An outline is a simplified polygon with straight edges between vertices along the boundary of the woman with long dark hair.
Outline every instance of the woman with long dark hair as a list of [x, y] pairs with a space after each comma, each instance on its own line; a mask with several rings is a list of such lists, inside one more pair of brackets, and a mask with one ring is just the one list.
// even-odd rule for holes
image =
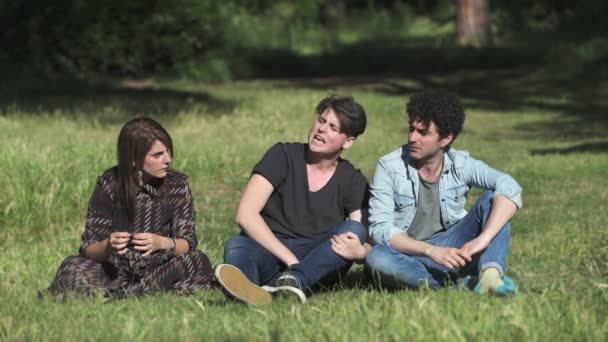
[[50, 294], [66, 294], [70, 293], [89, 294], [101, 291], [102, 295], [114, 298], [137, 296], [158, 291], [171, 291], [181, 293], [189, 293], [197, 289], [207, 289], [215, 284], [210, 262], [205, 254], [196, 249], [198, 241], [195, 232], [195, 213], [191, 191], [186, 176], [169, 167], [173, 157], [173, 144], [170, 136], [162, 126], [152, 119], [142, 117], [131, 120], [124, 125], [119, 135], [117, 147], [118, 165], [107, 170], [98, 180], [88, 205], [87, 219], [79, 256], [70, 256], [61, 265], [49, 289]]

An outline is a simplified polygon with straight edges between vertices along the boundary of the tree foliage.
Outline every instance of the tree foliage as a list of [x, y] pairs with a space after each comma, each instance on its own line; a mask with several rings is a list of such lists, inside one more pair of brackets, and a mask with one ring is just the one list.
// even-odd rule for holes
[[206, 51], [220, 44], [222, 31], [222, 13], [213, 0], [176, 0], [172, 1], [150, 0], [114, 0], [98, 1], [76, 0], [59, 0], [51, 2], [31, 0], [31, 1], [4, 2], [0, 5], [1, 23], [0, 38], [3, 46], [11, 47], [6, 53], [18, 61], [29, 61], [54, 69], [65, 69], [76, 72], [94, 72], [125, 75], [137, 75], [159, 71], [183, 61], [199, 58]]
[[[388, 42], [414, 44], [420, 47], [450, 46], [457, 39], [455, 23], [457, 1], [451, 0], [226, 0], [221, 1], [207, 0], [109, 0], [101, 1], [79, 0], [14, 0], [0, 2], [0, 64], [8, 60], [25, 66], [36, 65], [48, 70], [68, 71], [73, 74], [99, 74], [117, 76], [142, 76], [170, 70], [180, 75], [200, 75], [201, 79], [230, 79], [234, 74], [249, 75], [253, 64], [251, 56], [279, 54], [297, 56], [328, 55], [354, 44], [369, 42]], [[484, 33], [493, 35], [498, 45], [524, 41], [535, 35], [547, 41], [550, 32], [557, 32], [560, 40], [570, 33], [584, 39], [606, 29], [607, 24], [603, 18], [608, 10], [608, 2], [599, 0], [541, 0], [537, 1], [513, 0], [504, 2], [493, 1]], [[594, 42], [592, 52], [602, 48], [599, 44]], [[383, 44], [381, 48], [390, 49], [391, 45]], [[432, 31], [432, 35], [420, 34]]]

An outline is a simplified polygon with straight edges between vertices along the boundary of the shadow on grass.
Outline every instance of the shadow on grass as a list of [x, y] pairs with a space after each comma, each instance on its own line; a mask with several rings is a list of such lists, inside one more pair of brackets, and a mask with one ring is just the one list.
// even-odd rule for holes
[[464, 72], [455, 72], [450, 75], [414, 75], [406, 80], [388, 81], [378, 90], [384, 94], [400, 96], [406, 97], [421, 89], [432, 87], [445, 88], [460, 95], [468, 108], [473, 108], [477, 110], [507, 113], [513, 111], [558, 114], [557, 120], [553, 115], [550, 120], [522, 123], [515, 127], [516, 135], [549, 141], [559, 140], [575, 140], [605, 137], [608, 126], [608, 82], [604, 80], [591, 81], [593, 71], [580, 71], [573, 74], [568, 72], [525, 68], [516, 68], [503, 70], [488, 70]]
[[0, 115], [14, 114], [31, 116], [44, 115], [57, 115], [73, 119], [95, 120], [102, 124], [117, 124], [124, 123], [128, 118], [136, 116], [150, 116], [160, 118], [170, 119], [182, 112], [193, 111], [202, 115], [216, 116], [231, 113], [237, 103], [218, 99], [207, 93], [160, 88], [151, 80], [137, 81], [127, 81], [112, 83], [89, 83], [72, 79], [42, 79], [31, 78], [26, 76], [6, 83], [0, 87]]
[[359, 289], [368, 289], [372, 288], [373, 283], [363, 270], [350, 270], [343, 279], [333, 276], [323, 280], [312, 288], [312, 293], [319, 294], [329, 292], [342, 290]]
[[428, 41], [421, 39], [409, 38], [407, 39], [379, 39], [349, 44], [318, 55], [301, 55], [286, 49], [247, 49], [238, 54], [244, 56], [252, 68], [252, 72], [255, 77], [272, 78], [293, 77], [329, 77], [338, 75], [343, 76], [368, 76], [389, 75], [393, 77], [400, 77], [422, 72], [431, 73], [446, 72], [469, 69], [473, 70], [505, 68], [537, 65], [544, 52], [538, 49], [517, 49], [501, 47], [492, 47], [481, 49], [466, 47], [432, 47]]
[[548, 140], [561, 139], [583, 139], [604, 137], [608, 126], [608, 64], [605, 57], [599, 57], [586, 63], [554, 64], [547, 66], [552, 54], [541, 46], [521, 48], [487, 48], [483, 49], [448, 47], [443, 48], [417, 47], [405, 41], [386, 41], [382, 42], [364, 42], [342, 48], [328, 54], [316, 56], [301, 56], [281, 50], [257, 51], [252, 55], [256, 75], [273, 78], [275, 87], [289, 86], [342, 92], [354, 89], [400, 97], [404, 107], [408, 96], [424, 88], [445, 88], [460, 95], [468, 108], [485, 111], [503, 112], [516, 111], [559, 114], [559, 119], [555, 120], [521, 124], [516, 129], [518, 135]]
[[608, 142], [599, 142], [597, 143], [590, 143], [580, 144], [568, 147], [560, 148], [533, 149], [529, 151], [531, 155], [539, 155], [560, 154], [583, 153], [608, 153]]

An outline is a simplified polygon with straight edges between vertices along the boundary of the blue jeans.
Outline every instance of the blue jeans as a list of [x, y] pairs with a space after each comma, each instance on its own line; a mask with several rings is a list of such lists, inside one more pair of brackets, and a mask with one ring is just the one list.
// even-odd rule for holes
[[[332, 251], [330, 240], [331, 236], [348, 232], [352, 232], [358, 236], [360, 241], [365, 242], [368, 234], [366, 228], [359, 222], [347, 220], [335, 227], [325, 235], [318, 238], [296, 238], [280, 235], [276, 237], [298, 258], [299, 262], [289, 268], [300, 277], [301, 283], [305, 288], [309, 288], [317, 284], [321, 281], [336, 276], [344, 276], [352, 264], [352, 261], [345, 260]], [[224, 248], [224, 262], [235, 266], [243, 272], [249, 280], [258, 285], [265, 285], [277, 278], [280, 273], [286, 269], [285, 264], [252, 239], [244, 235], [240, 235], [232, 238]]]
[[[431, 258], [425, 256], [407, 255], [392, 247], [385, 245], [376, 245], [368, 254], [366, 260], [367, 271], [371, 273], [375, 280], [388, 287], [396, 288], [407, 287], [417, 288], [426, 284], [431, 288], [435, 288], [456, 283], [459, 278], [464, 278], [471, 275], [475, 276], [485, 269], [492, 267], [497, 268], [503, 277], [506, 269], [505, 263], [508, 252], [510, 233], [510, 225], [508, 222], [498, 233], [485, 250], [474, 256], [472, 262], [462, 267], [451, 270], [444, 266], [434, 262]], [[425, 242], [436, 246], [460, 248], [466, 243], [479, 236], [487, 220], [492, 204], [492, 193], [488, 191], [482, 195], [464, 218], [446, 231], [437, 235]]]

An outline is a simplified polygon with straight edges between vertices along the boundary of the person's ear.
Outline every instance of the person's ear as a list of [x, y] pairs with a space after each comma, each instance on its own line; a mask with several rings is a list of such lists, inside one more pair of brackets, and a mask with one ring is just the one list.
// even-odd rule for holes
[[348, 137], [344, 143], [343, 142], [342, 149], [347, 149], [351, 147], [354, 143], [356, 139], [355, 137]]
[[452, 133], [451, 133], [447, 135], [447, 136], [440, 139], [440, 145], [442, 148], [447, 146], [453, 142], [454, 137]]

